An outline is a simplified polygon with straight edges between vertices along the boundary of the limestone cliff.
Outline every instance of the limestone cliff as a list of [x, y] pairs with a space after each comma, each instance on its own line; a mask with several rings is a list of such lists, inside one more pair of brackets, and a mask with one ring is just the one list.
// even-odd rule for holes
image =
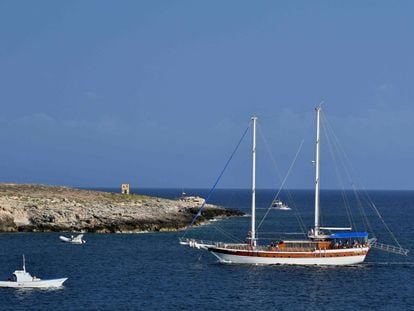
[[[97, 191], [75, 189], [66, 187], [24, 184], [0, 184], [0, 231], [6, 232], [21, 231], [73, 231], [96, 232], [128, 232], [151, 231], [163, 231], [178, 230], [186, 227], [191, 221], [200, 206], [194, 203], [139, 195], [126, 195]], [[198, 219], [197, 224], [216, 217], [224, 217], [244, 214], [241, 212], [207, 204], [204, 209], [202, 216]]]

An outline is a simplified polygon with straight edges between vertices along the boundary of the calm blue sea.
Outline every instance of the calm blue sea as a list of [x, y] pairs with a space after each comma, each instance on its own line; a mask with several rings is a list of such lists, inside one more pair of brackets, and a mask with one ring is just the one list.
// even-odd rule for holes
[[[174, 233], [109, 234], [85, 234], [87, 244], [83, 245], [71, 245], [59, 242], [59, 233], [0, 233], [0, 279], [6, 279], [13, 270], [21, 268], [21, 254], [26, 254], [27, 268], [32, 274], [44, 278], [70, 277], [63, 288], [56, 290], [28, 290], [0, 289], [0, 310], [414, 310], [414, 254], [404, 257], [373, 250], [364, 264], [352, 267], [330, 267], [252, 266], [218, 264], [215, 257], [205, 252], [180, 246], [177, 240], [184, 232]], [[414, 191], [370, 191], [369, 195], [401, 244], [414, 251]], [[185, 232], [189, 237], [229, 240], [234, 236], [243, 240], [249, 229], [250, 217], [239, 217], [214, 222]], [[294, 211], [271, 211], [262, 224], [260, 237], [264, 239], [272, 235], [282, 239], [289, 232], [301, 232]], [[347, 225], [348, 218], [346, 212], [340, 208], [341, 193], [336, 191], [323, 191], [321, 200], [324, 225]], [[282, 200], [297, 208], [307, 228], [313, 225], [313, 191], [293, 191], [282, 195]], [[212, 198], [212, 202], [224, 206], [238, 208], [250, 214], [249, 190], [218, 190]], [[366, 209], [366, 213], [369, 224], [383, 242], [390, 243], [392, 240], [374, 211]], [[275, 194], [271, 191], [263, 190], [258, 192], [258, 224]], [[181, 190], [174, 189], [144, 189], [136, 192], [170, 198], [180, 196]], [[362, 230], [364, 225], [363, 217], [353, 216], [358, 230]], [[208, 191], [192, 189], [185, 192], [205, 196]], [[358, 200], [350, 199], [351, 204], [357, 205]]]

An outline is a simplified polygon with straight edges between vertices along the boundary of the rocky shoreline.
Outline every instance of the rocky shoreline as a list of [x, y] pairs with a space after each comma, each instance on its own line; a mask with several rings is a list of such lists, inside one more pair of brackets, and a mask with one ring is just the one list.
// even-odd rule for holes
[[[173, 200], [132, 194], [128, 195], [98, 191], [76, 189], [67, 187], [29, 184], [0, 184], [0, 232], [44, 232], [69, 231], [111, 233], [153, 231], [174, 231], [183, 229], [190, 223], [199, 208], [199, 204], [180, 200]], [[202, 214], [196, 221], [196, 226], [214, 218], [241, 216], [242, 212], [217, 206], [206, 204]]]

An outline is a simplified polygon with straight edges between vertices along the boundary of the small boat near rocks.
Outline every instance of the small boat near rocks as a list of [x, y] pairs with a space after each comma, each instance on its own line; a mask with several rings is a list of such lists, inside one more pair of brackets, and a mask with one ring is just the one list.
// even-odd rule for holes
[[190, 203], [198, 205], [204, 204], [205, 203], [205, 199], [199, 196], [189, 196], [184, 192], [182, 192], [181, 196], [177, 199], [180, 201], [187, 202], [185, 203]]
[[25, 264], [25, 258], [23, 254], [23, 270], [18, 270], [14, 271], [10, 279], [6, 281], [0, 281], [0, 287], [17, 288], [52, 288], [61, 287], [68, 278], [50, 279], [44, 280], [32, 275], [26, 271]]
[[80, 235], [74, 236], [73, 235], [69, 238], [64, 236], [59, 236], [59, 239], [64, 242], [74, 244], [84, 244], [87, 242], [81, 238], [83, 238], [83, 234], [78, 234]]

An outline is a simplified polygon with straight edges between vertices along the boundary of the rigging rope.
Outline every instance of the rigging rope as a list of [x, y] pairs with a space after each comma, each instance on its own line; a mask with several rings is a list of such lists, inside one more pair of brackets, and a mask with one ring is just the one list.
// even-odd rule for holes
[[[294, 214], [299, 224], [300, 228], [303, 232], [303, 234], [306, 234], [306, 227], [298, 210], [295, 203], [294, 202], [291, 192], [286, 187], [285, 191], [286, 190], [288, 197], [289, 204], [292, 206]], [[279, 179], [282, 179], [282, 176], [271, 151], [268, 143], [262, 131], [261, 130], [260, 124], [258, 125], [259, 133], [261, 136], [264, 142], [264, 144], [269, 155], [272, 161], [277, 174], [278, 174]], [[262, 209], [271, 209], [273, 201], [276, 200], [286, 180], [285, 180], [282, 184], [277, 193], [274, 197], [269, 207]], [[304, 141], [303, 139], [301, 145], [305, 142]], [[287, 179], [288, 175], [287, 174], [286, 179]], [[262, 221], [262, 223], [264, 219], [263, 217]], [[262, 224], [260, 223], [259, 227]]]
[[214, 226], [214, 229], [218, 231], [222, 234], [230, 238], [231, 240], [242, 243], [243, 242], [240, 238], [233, 235], [229, 233], [219, 226], [217, 225], [218, 226]]
[[205, 205], [209, 200], [213, 193], [218, 183], [222, 177], [229, 164], [233, 158], [238, 149], [240, 145], [247, 133], [251, 125], [251, 123], [250, 122], [248, 126], [239, 140], [229, 159], [227, 161], [225, 165], [207, 196], [204, 202], [201, 206], [191, 222], [184, 232], [183, 236], [184, 238], [187, 232], [192, 226], [197, 218], [200, 216], [203, 209]]
[[[333, 130], [328, 121], [324, 113], [322, 113], [322, 117], [324, 122], [322, 122], [322, 126], [326, 139], [334, 166], [337, 179], [341, 186], [341, 194], [344, 204], [348, 219], [349, 223], [352, 228], [357, 231], [357, 227], [352, 215], [349, 202], [347, 197], [345, 191], [344, 183], [342, 179], [338, 167], [338, 163], [335, 154], [340, 158], [340, 154], [338, 146], [335, 143], [335, 141], [332, 142], [329, 134], [333, 136]], [[332, 148], [335, 147], [335, 150]]]
[[351, 170], [353, 174], [357, 175], [356, 171], [352, 165], [350, 160], [332, 129], [332, 127], [328, 121], [325, 116], [324, 120], [330, 129], [335, 142], [337, 146], [338, 152], [343, 153], [343, 158], [340, 157], [341, 163], [346, 174], [348, 179], [351, 183], [354, 194], [357, 201], [363, 217], [363, 220], [369, 228], [374, 236], [375, 238], [375, 233], [373, 230], [371, 225], [365, 212], [364, 206], [359, 197], [359, 193], [363, 197], [369, 206], [373, 209], [392, 238], [397, 245], [402, 248], [400, 244], [393, 233], [385, 222], [385, 221], [379, 212], [376, 206], [373, 201], [369, 195], [367, 190], [362, 187], [362, 194], [357, 190], [353, 181], [347, 168]]
[[376, 206], [372, 201], [371, 204], [373, 208], [382, 222], [384, 226], [390, 234], [391, 235], [393, 239], [400, 248], [402, 248], [402, 247], [391, 230], [390, 230], [388, 226], [385, 222], [378, 210]]
[[348, 169], [348, 168], [355, 173], [355, 171], [352, 166], [350, 160], [347, 155], [345, 151], [334, 132], [332, 127], [328, 121], [325, 116], [325, 121], [328, 126], [329, 127], [337, 149], [338, 149], [338, 154], [342, 154], [342, 157], [340, 157], [340, 162], [349, 182], [350, 182], [354, 195], [355, 199], [360, 210], [362, 216], [362, 220], [366, 228], [368, 228], [375, 237], [375, 233], [366, 214], [365, 210], [364, 205], [360, 199], [359, 192], [356, 188], [355, 184]]
[[338, 156], [343, 170], [352, 188], [355, 199], [360, 210], [365, 228], [368, 228], [375, 238], [375, 234], [368, 218], [365, 211], [364, 205], [361, 200], [357, 189], [349, 171], [350, 169], [356, 175], [355, 171], [348, 156], [335, 133], [329, 121], [326, 117], [324, 114], [324, 120], [326, 124], [329, 129], [333, 139], [335, 148], [337, 149], [337, 154], [343, 156]]
[[[291, 164], [286, 174], [285, 178], [284, 178], [280, 187], [277, 193], [274, 198], [275, 199], [277, 198], [280, 193], [281, 190], [286, 182], [287, 179], [293, 167], [300, 152], [304, 142], [304, 140], [302, 140], [299, 147]], [[272, 206], [270, 204], [270, 206], [265, 214], [257, 227], [258, 230], [261, 226], [264, 220], [267, 216], [270, 211]], [[301, 229], [303, 229], [302, 227]]]
[[392, 238], [401, 249], [402, 247], [391, 230], [390, 230], [388, 226], [385, 222], [383, 218], [379, 212], [376, 206], [373, 201], [368, 194], [369, 193], [365, 193], [366, 197], [366, 198], [370, 204], [370, 205], [376, 213], [386, 229], [389, 233]]
[[[364, 205], [360, 197], [359, 192], [354, 183], [352, 186], [355, 198], [357, 202], [357, 204], [361, 211], [361, 213], [363, 217], [362, 219], [366, 228], [369, 228], [370, 232], [374, 235], [372, 236], [376, 238], [375, 233], [367, 216], [365, 210]], [[364, 199], [364, 196], [361, 197]]]

